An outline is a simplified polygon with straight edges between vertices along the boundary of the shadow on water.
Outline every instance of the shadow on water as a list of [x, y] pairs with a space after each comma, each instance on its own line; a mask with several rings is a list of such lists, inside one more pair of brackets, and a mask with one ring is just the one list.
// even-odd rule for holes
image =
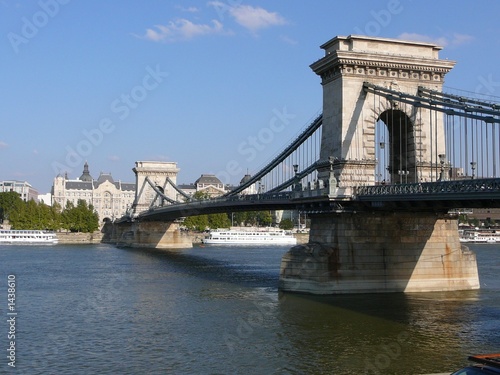
[[279, 278], [279, 263], [270, 266], [264, 262], [256, 264], [250, 264], [243, 262], [239, 263], [233, 259], [218, 259], [204, 255], [196, 255], [189, 252], [193, 250], [163, 250], [146, 248], [140, 249], [122, 248], [125, 250], [133, 253], [141, 257], [159, 262], [160, 266], [165, 268], [170, 272], [175, 272], [182, 273], [210, 281], [227, 283], [249, 288], [268, 288], [277, 290]]
[[[449, 373], [468, 363], [466, 359], [470, 355], [479, 353], [496, 352], [500, 351], [500, 297], [500, 281], [497, 276], [500, 271], [500, 248], [476, 248], [481, 285], [481, 289], [464, 291], [416, 293], [350, 294], [330, 296], [320, 296], [280, 293], [280, 320], [285, 330], [294, 329], [288, 336], [293, 347], [303, 355], [311, 357], [318, 367], [329, 366], [335, 373], [392, 374], [410, 374]], [[299, 370], [314, 374], [323, 372], [297, 364]]]
[[[477, 306], [479, 291], [411, 294], [399, 293], [367, 294], [324, 296], [317, 296], [280, 293], [279, 319], [292, 347], [297, 351], [295, 355], [310, 358], [307, 362], [294, 364], [298, 370], [313, 374], [323, 372], [314, 370], [329, 367], [334, 373], [393, 374], [424, 374], [451, 371], [464, 364], [468, 355], [500, 347], [500, 340], [496, 334], [500, 328], [500, 322], [494, 320], [493, 316], [485, 316], [484, 308]], [[310, 362], [316, 363], [315, 368], [307, 367]]]

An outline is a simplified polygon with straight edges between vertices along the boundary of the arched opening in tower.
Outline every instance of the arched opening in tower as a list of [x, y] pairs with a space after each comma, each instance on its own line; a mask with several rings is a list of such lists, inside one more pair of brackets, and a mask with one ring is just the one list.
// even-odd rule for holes
[[408, 116], [402, 111], [398, 109], [387, 109], [378, 118], [375, 125], [375, 155], [377, 161], [375, 181], [380, 184], [391, 183], [410, 183], [418, 181], [416, 167], [414, 125]]

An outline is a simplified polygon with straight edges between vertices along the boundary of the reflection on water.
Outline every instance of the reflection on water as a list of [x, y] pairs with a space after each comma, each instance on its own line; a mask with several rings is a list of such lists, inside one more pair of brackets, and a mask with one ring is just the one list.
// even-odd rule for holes
[[[464, 364], [468, 354], [496, 351], [500, 349], [500, 281], [497, 276], [500, 270], [500, 246], [476, 245], [482, 289], [475, 291], [411, 294], [405, 293], [322, 296], [281, 293], [277, 290], [280, 260], [287, 248], [256, 248], [198, 247], [184, 251], [125, 250], [104, 245], [92, 246], [57, 246], [48, 248], [0, 247], [0, 278], [5, 281], [8, 274], [15, 274], [18, 281], [19, 331], [18, 342], [18, 372], [25, 374], [45, 373], [156, 374], [419, 374], [451, 371]], [[0, 295], [6, 296], [5, 282], [0, 281]], [[0, 331], [0, 344], [6, 345], [6, 335]], [[0, 366], [6, 368], [5, 360]]]
[[[477, 300], [477, 292], [464, 292], [462, 293], [440, 293], [425, 297], [400, 293], [376, 295], [364, 295], [328, 297], [315, 297], [284, 294], [281, 298], [280, 320], [283, 326], [290, 329], [289, 337], [297, 351], [308, 357], [314, 358], [314, 362], [332, 366], [336, 373], [380, 373], [413, 374], [451, 370], [464, 360], [473, 348], [469, 340], [470, 336], [477, 334], [478, 326], [474, 321], [479, 311], [472, 302]], [[308, 373], [314, 373], [309, 361], [298, 367]], [[498, 338], [491, 331], [492, 344], [498, 344]], [[495, 329], [500, 329], [500, 324], [497, 320]]]

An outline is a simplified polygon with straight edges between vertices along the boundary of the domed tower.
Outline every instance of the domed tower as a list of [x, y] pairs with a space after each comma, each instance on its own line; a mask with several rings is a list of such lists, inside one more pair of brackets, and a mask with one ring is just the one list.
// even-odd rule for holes
[[[240, 193], [244, 195], [249, 194], [255, 194], [257, 193], [256, 184], [255, 185], [254, 183]], [[247, 173], [241, 180], [240, 183], [240, 185], [242, 185], [246, 183], [251, 179], [251, 175]]]
[[93, 180], [93, 179], [89, 172], [89, 167], [87, 162], [85, 162], [84, 167], [83, 173], [82, 174], [79, 179], [81, 181], [92, 182]]

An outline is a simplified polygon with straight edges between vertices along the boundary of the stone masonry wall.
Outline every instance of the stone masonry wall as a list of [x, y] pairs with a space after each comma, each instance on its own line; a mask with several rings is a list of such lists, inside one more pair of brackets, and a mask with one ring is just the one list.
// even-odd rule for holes
[[479, 289], [479, 283], [475, 255], [459, 243], [457, 220], [432, 213], [363, 213], [349, 214], [347, 213], [313, 218], [309, 244], [296, 246], [283, 256], [281, 268], [281, 289], [313, 293], [394, 292], [399, 291], [414, 292], [472, 289]]

